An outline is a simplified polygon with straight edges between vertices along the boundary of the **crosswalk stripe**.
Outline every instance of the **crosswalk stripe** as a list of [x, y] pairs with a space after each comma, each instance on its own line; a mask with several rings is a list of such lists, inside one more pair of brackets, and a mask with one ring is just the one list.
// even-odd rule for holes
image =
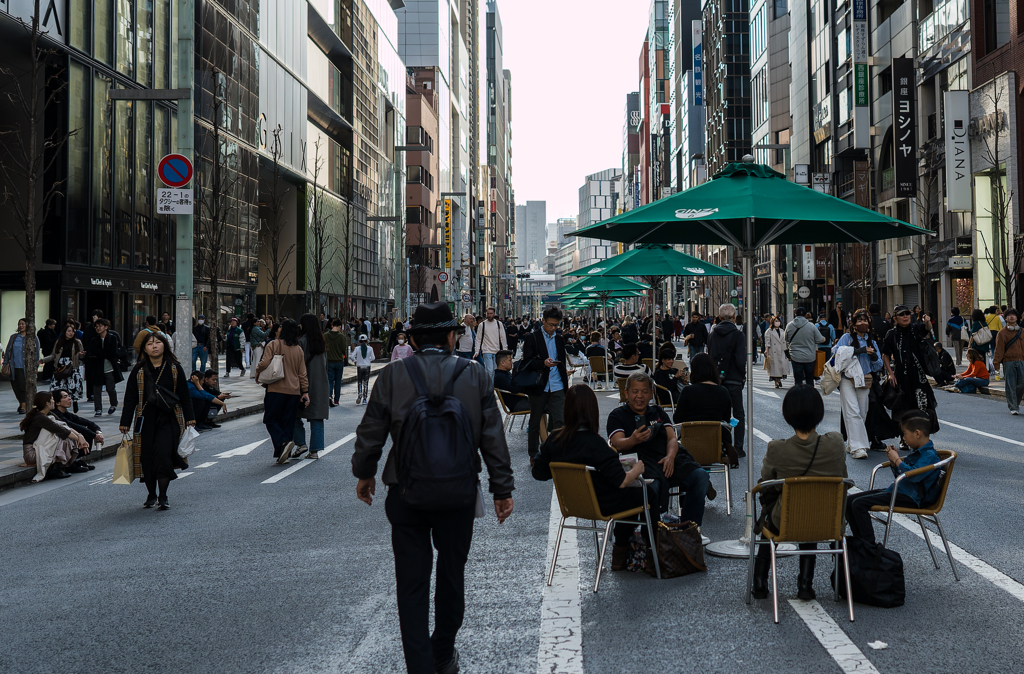
[[879, 671], [830, 616], [825, 611], [816, 600], [807, 601], [790, 599], [789, 603], [829, 654], [845, 673], [858, 673], [879, 674]]
[[775, 393], [771, 391], [765, 391], [760, 389], [756, 387], [752, 387], [752, 391], [757, 394], [768, 397], [779, 399], [779, 396]]
[[1019, 446], [1024, 446], [1024, 442], [1019, 441], [975, 429], [948, 421], [939, 419], [940, 425], [945, 425], [986, 437], [999, 440], [1011, 444]]
[[[577, 544], [577, 530], [564, 528], [552, 586], [542, 585], [542, 601], [537, 673], [583, 674], [582, 624], [582, 613], [579, 582], [579, 558]], [[559, 521], [561, 515], [556, 492], [552, 490], [546, 560], [549, 564], [553, 554]], [[575, 524], [574, 519], [566, 524]]]
[[[262, 482], [261, 484], [273, 484], [296, 472], [306, 466], [314, 462], [313, 460], [301, 460], [278, 474]], [[322, 457], [336, 449], [355, 437], [356, 433], [352, 433], [330, 445], [318, 453], [318, 456]]]

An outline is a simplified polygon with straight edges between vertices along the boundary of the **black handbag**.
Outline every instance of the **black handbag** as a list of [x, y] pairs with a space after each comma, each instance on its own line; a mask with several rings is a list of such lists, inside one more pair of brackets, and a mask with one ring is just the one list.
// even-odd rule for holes
[[877, 398], [885, 408], [892, 410], [899, 397], [899, 388], [890, 384], [888, 375], [882, 377], [873, 377], [873, 386], [877, 386], [876, 391]]
[[512, 377], [512, 385], [527, 392], [534, 392], [541, 388], [543, 381], [543, 372], [539, 370], [523, 370], [522, 365], [524, 361], [521, 360], [516, 363]]
[[[707, 571], [701, 534], [698, 525], [691, 521], [669, 524], [660, 521], [656, 526], [655, 542], [657, 546], [658, 560], [662, 579], [672, 578]], [[656, 573], [652, 552], [648, 547], [645, 571], [654, 577]]]
[[147, 406], [152, 406], [165, 412], [174, 413], [175, 408], [180, 404], [180, 399], [177, 394], [159, 383], [166, 363], [166, 360], [155, 377], [153, 389], [146, 403]]
[[[901, 607], [905, 601], [905, 582], [903, 562], [899, 553], [888, 549], [877, 543], [871, 543], [858, 537], [846, 537], [846, 548], [850, 573], [850, 581], [853, 602], [885, 608]], [[845, 598], [847, 594], [845, 578], [842, 568], [838, 567], [830, 577], [835, 588], [838, 574], [838, 587], [840, 595]]]

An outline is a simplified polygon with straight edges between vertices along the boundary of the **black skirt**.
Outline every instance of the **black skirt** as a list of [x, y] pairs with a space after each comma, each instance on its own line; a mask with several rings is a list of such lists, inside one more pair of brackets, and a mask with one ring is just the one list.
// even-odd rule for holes
[[144, 480], [157, 479], [176, 479], [175, 468], [184, 469], [188, 467], [188, 463], [176, 453], [181, 434], [181, 430], [174, 414], [158, 410], [153, 406], [147, 406], [144, 416], [140, 457]]

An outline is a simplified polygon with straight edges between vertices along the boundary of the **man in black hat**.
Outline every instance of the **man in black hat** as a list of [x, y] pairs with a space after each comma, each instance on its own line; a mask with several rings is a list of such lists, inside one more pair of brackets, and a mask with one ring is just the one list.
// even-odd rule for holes
[[[379, 373], [363, 418], [358, 428], [352, 463], [354, 475], [358, 478], [357, 497], [371, 506], [375, 492], [377, 466], [389, 434], [394, 446], [384, 465], [382, 480], [389, 488], [384, 508], [391, 525], [401, 635], [407, 668], [410, 673], [459, 672], [459, 659], [454, 640], [464, 617], [464, 571], [471, 544], [474, 516], [482, 503], [430, 510], [416, 507], [407, 490], [398, 488], [400, 477], [396, 457], [402, 455], [403, 428], [406, 421], [417, 421], [420, 417], [407, 418], [414, 405], [423, 405], [413, 381], [415, 373], [433, 397], [446, 390], [448, 383], [457, 381], [450, 394], [462, 405], [453, 424], [468, 429], [472, 436], [474, 466], [478, 474], [486, 462], [497, 521], [502, 522], [512, 513], [514, 487], [511, 462], [490, 378], [481, 364], [453, 356], [458, 325], [446, 302], [418, 305], [408, 334], [416, 353], [410, 358], [397, 360]], [[435, 601], [435, 629], [431, 636], [428, 624], [430, 578], [434, 543], [438, 556]], [[429, 439], [418, 439], [411, 442], [429, 443]], [[449, 437], [457, 437], [454, 427]]]

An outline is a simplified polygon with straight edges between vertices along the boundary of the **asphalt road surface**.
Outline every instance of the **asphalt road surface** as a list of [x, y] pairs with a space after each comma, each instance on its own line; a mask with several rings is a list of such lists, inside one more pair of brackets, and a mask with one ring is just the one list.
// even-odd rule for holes
[[[170, 485], [171, 511], [144, 510], [145, 488], [110, 484], [112, 458], [90, 473], [0, 492], [0, 563], [8, 571], [0, 600], [0, 672], [404, 672], [398, 628], [390, 538], [381, 489], [372, 508], [356, 500], [350, 462], [354, 432], [364, 408], [354, 406], [354, 386], [349, 386], [326, 426], [329, 452], [319, 460], [277, 465], [259, 415], [234, 421], [202, 436], [188, 471]], [[894, 526], [889, 545], [904, 556], [908, 594], [905, 607], [887, 610], [856, 604], [856, 623], [848, 622], [845, 603], [834, 602], [828, 589], [829, 560], [818, 559], [816, 603], [796, 601], [796, 560], [780, 561], [780, 625], [772, 624], [771, 599], [743, 603], [746, 561], [708, 557], [709, 573], [662, 581], [629, 572], [604, 572], [599, 594], [591, 593], [597, 559], [591, 534], [566, 535], [554, 586], [544, 585], [553, 534], [552, 486], [529, 477], [525, 430], [508, 433], [517, 479], [514, 514], [501, 526], [491, 513], [478, 521], [467, 571], [467, 615], [458, 639], [464, 672], [787, 672], [1019, 672], [1024, 651], [1024, 534], [1020, 528], [1024, 417], [1010, 417], [1003, 401], [938, 392], [941, 431], [935, 445], [960, 453], [942, 520], [954, 548], [961, 581], [956, 583], [940, 545], [937, 571], [916, 526]], [[755, 376], [755, 465], [759, 470], [767, 439], [792, 434], [781, 418], [781, 397], [759, 369]], [[714, 541], [742, 534], [746, 464], [733, 474], [733, 515], [726, 517], [721, 476], [712, 477], [721, 495], [708, 508], [703, 530]], [[885, 455], [872, 452], [867, 460], [848, 460], [850, 475], [865, 490], [870, 471]], [[827, 397], [824, 430], [838, 430], [839, 395]], [[617, 395], [598, 394], [605, 414], [617, 404]]]

